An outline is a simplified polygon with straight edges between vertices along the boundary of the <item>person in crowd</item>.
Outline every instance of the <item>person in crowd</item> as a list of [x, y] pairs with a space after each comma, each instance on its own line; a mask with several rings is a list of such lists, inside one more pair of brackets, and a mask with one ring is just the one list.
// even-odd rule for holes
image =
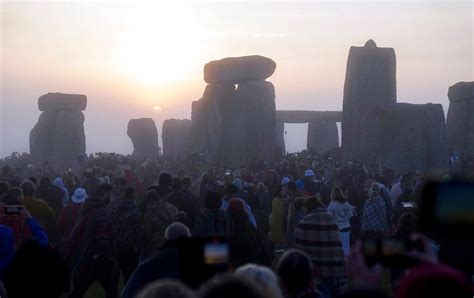
[[268, 234], [270, 229], [269, 224], [268, 217], [262, 209], [260, 203], [260, 198], [256, 195], [251, 195], [247, 200], [248, 203], [256, 219], [258, 230], [257, 228], [257, 233], [260, 241], [269, 255], [270, 244], [269, 243]]
[[181, 191], [182, 187], [181, 179], [177, 177], [172, 178], [170, 186], [172, 190], [172, 194], [169, 197], [167, 201], [177, 207], [178, 210], [183, 212], [186, 215], [182, 222], [189, 227], [193, 227], [197, 217], [199, 216], [200, 212], [198, 204], [190, 197], [185, 194]]
[[272, 270], [267, 267], [254, 264], [248, 264], [240, 267], [235, 271], [234, 275], [237, 277], [249, 280], [254, 282], [265, 297], [284, 298], [279, 287], [278, 280], [275, 274]]
[[245, 279], [236, 277], [228, 276], [221, 276], [209, 281], [204, 285], [200, 291], [199, 298], [220, 298], [224, 297], [229, 298], [240, 298], [244, 297], [249, 298], [267, 298], [259, 289], [255, 282]]
[[86, 193], [90, 194], [94, 194], [99, 186], [101, 185], [101, 181], [96, 176], [93, 169], [91, 168], [86, 168], [83, 175], [84, 177], [82, 184], [82, 186], [86, 191]]
[[191, 190], [192, 184], [192, 178], [189, 176], [185, 176], [181, 179], [182, 183], [182, 192], [193, 200], [194, 204], [198, 206], [198, 210], [201, 211], [204, 207], [204, 202], [199, 199]]
[[271, 210], [272, 198], [268, 190], [268, 188], [264, 183], [260, 182], [257, 185], [256, 195], [258, 196], [260, 201], [260, 205], [267, 219], [271, 212]]
[[68, 282], [65, 266], [60, 254], [53, 248], [47, 245], [42, 245], [36, 241], [27, 241], [21, 245], [15, 254], [10, 263], [5, 274], [4, 285], [7, 293], [7, 297], [12, 298], [39, 297], [48, 297], [52, 298], [59, 297], [67, 287]]
[[35, 197], [40, 199], [47, 203], [50, 207], [55, 213], [55, 215], [59, 215], [61, 210], [63, 206], [64, 190], [61, 188], [51, 184], [51, 180], [47, 177], [41, 177], [39, 185], [35, 192]]
[[196, 293], [189, 288], [181, 282], [174, 280], [159, 280], [161, 281], [154, 282], [145, 287], [135, 298], [197, 298]]
[[294, 243], [294, 235], [295, 229], [298, 223], [303, 219], [306, 214], [306, 210], [303, 205], [304, 201], [304, 197], [297, 197], [289, 206], [288, 217], [286, 233], [286, 242], [285, 247], [288, 248], [293, 247]]
[[295, 247], [304, 251], [310, 256], [319, 273], [319, 278], [321, 281], [320, 289], [325, 297], [333, 297], [337, 294], [337, 289], [346, 281], [347, 275], [345, 267], [345, 258], [339, 233], [339, 229], [333, 215], [329, 213], [319, 199], [315, 196], [306, 198], [304, 203], [308, 213], [295, 228]]
[[285, 232], [283, 228], [284, 222], [284, 218], [285, 210], [284, 212], [285, 204], [286, 199], [287, 201], [286, 192], [286, 186], [282, 186], [280, 185], [276, 193], [272, 203], [272, 210], [269, 219], [270, 228], [269, 237], [273, 244], [274, 250], [280, 250], [284, 248], [284, 244], [286, 239]]
[[2, 168], [0, 175], [0, 181], [10, 182], [13, 178], [14, 174], [10, 166], [8, 165], [4, 165]]
[[86, 200], [88, 196], [83, 188], [77, 188], [71, 198], [72, 204], [68, 205], [62, 209], [58, 219], [56, 225], [61, 237], [64, 242], [69, 236], [78, 219], [79, 213]]
[[41, 225], [45, 226], [48, 231], [52, 231], [47, 228], [55, 225], [56, 219], [54, 211], [49, 207], [47, 203], [40, 199], [37, 199], [34, 195], [34, 185], [29, 181], [24, 181], [21, 186], [23, 193], [23, 202], [22, 202], [26, 209], [31, 213], [33, 217], [39, 221]]
[[[69, 203], [69, 191], [64, 185], [63, 180], [59, 177], [58, 177], [53, 181], [53, 185], [62, 190], [63, 194], [63, 195], [61, 199], [61, 207], [64, 207], [68, 205]], [[56, 213], [59, 214], [59, 213], [60, 212]]]
[[246, 263], [269, 264], [269, 260], [264, 247], [259, 238], [257, 232], [254, 227], [250, 224], [243, 200], [236, 198], [229, 200], [228, 212], [230, 215], [231, 220], [229, 238], [229, 251], [230, 261], [233, 267], [236, 268]]
[[[181, 279], [182, 277], [180, 258], [180, 246], [179, 240], [191, 237], [191, 234], [188, 228], [183, 224], [175, 221], [166, 228], [164, 236], [164, 242], [155, 255], [147, 259], [143, 262], [139, 264], [122, 290], [122, 298], [133, 298], [138, 292], [149, 284], [162, 279]], [[194, 264], [186, 264], [190, 266], [194, 266]]]
[[256, 219], [252, 211], [251, 207], [247, 204], [239, 193], [239, 189], [234, 183], [229, 185], [228, 186], [226, 190], [226, 196], [222, 199], [222, 203], [220, 208], [225, 211], [229, 210], [228, 209], [229, 204], [230, 200], [234, 198], [238, 198], [241, 199], [244, 204], [244, 205], [248, 219], [252, 226], [256, 229], [258, 228]]
[[315, 195], [318, 191], [316, 183], [315, 185], [314, 176], [314, 171], [310, 169], [306, 170], [305, 169], [304, 176], [301, 181], [303, 182], [304, 188], [310, 195]]
[[[142, 241], [143, 246], [142, 249], [142, 257], [146, 258], [153, 255], [158, 251], [164, 240], [165, 228], [172, 223], [178, 220], [179, 213], [177, 208], [170, 203], [165, 201], [156, 190], [148, 190], [145, 201], [147, 205], [142, 217], [143, 219], [144, 229]], [[163, 173], [162, 175], [159, 177], [163, 177]]]
[[345, 256], [348, 256], [350, 251], [350, 220], [353, 214], [352, 210], [353, 208], [347, 201], [343, 192], [341, 188], [337, 187], [334, 187], [331, 193], [331, 201], [327, 209], [334, 217], [338, 226], [339, 231], [341, 238], [342, 243]]
[[228, 213], [220, 209], [222, 197], [220, 193], [212, 191], [208, 191], [204, 199], [205, 203], [205, 208], [200, 216], [196, 219], [193, 230], [193, 234], [197, 237], [201, 238], [212, 237], [228, 237], [230, 230], [230, 217]]
[[10, 189], [10, 184], [8, 182], [4, 181], [0, 181], [0, 202], [2, 202], [4, 197], [6, 196]]
[[81, 210], [77, 221], [71, 233], [65, 242], [61, 252], [66, 262], [68, 273], [73, 282], [74, 286], [73, 290], [69, 297], [83, 297], [92, 283], [98, 281], [104, 289], [107, 298], [112, 298], [117, 297], [117, 288], [118, 278], [117, 257], [112, 222], [108, 206], [112, 186], [107, 184], [103, 184], [98, 186], [94, 194], [86, 200]]
[[318, 290], [315, 284], [314, 268], [311, 259], [307, 254], [300, 250], [294, 249], [290, 249], [285, 251], [278, 262], [276, 271], [280, 281], [280, 286], [283, 292], [284, 298], [316, 298], [321, 297], [321, 293]]
[[136, 203], [136, 198], [135, 189], [132, 187], [127, 187], [124, 191], [123, 198], [111, 205], [110, 213], [114, 232], [118, 263], [119, 269], [122, 273], [124, 282], [128, 280], [138, 263], [140, 251], [140, 247], [142, 232], [142, 228], [141, 215]]
[[362, 214], [362, 235], [363, 239], [381, 239], [385, 237], [389, 229], [389, 220], [387, 219], [386, 206], [385, 202], [380, 193], [380, 188], [378, 183], [374, 182], [371, 187], [369, 193], [369, 198], [365, 202]]

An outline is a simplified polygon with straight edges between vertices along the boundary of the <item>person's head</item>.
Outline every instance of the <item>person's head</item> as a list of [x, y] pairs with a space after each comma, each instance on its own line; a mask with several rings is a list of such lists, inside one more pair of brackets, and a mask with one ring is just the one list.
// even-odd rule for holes
[[226, 192], [226, 194], [236, 194], [238, 192], [238, 188], [233, 184], [229, 184], [227, 187]]
[[40, 178], [40, 186], [43, 187], [47, 187], [51, 185], [51, 181], [48, 177], [44, 176]]
[[164, 234], [164, 238], [168, 241], [173, 241], [178, 240], [184, 238], [189, 238], [191, 237], [191, 233], [188, 227], [183, 224], [179, 222], [174, 222], [167, 227]]
[[278, 283], [278, 280], [274, 272], [268, 268], [264, 266], [260, 266], [255, 264], [248, 264], [240, 267], [235, 271], [234, 275], [237, 277], [246, 279], [254, 282], [259, 288], [262, 293], [267, 297], [273, 297], [278, 298], [283, 296], [280, 290]]
[[243, 200], [238, 198], [232, 198], [229, 202], [227, 211], [228, 211], [230, 215], [246, 215], [245, 204]]
[[28, 180], [33, 183], [34, 187], [36, 185], [37, 181], [38, 180], [34, 177], [29, 177]]
[[472, 287], [462, 274], [456, 270], [446, 265], [426, 265], [411, 269], [401, 280], [395, 294], [395, 298], [420, 298], [443, 297], [472, 298], [474, 294]]
[[324, 206], [320, 199], [316, 196], [308, 196], [310, 197], [306, 197], [303, 204], [304, 208], [309, 212], [318, 207], [324, 207]]
[[172, 190], [176, 192], [180, 191], [182, 188], [182, 183], [180, 178], [178, 177], [173, 177], [170, 184]]
[[220, 193], [218, 192], [212, 191], [208, 191], [205, 196], [204, 200], [205, 206], [206, 209], [213, 210], [217, 210], [220, 208], [222, 201], [222, 197]]
[[190, 176], [186, 176], [182, 178], [182, 184], [184, 189], [189, 189], [192, 185], [192, 178]]
[[155, 201], [160, 201], [161, 199], [159, 194], [155, 189], [151, 189], [147, 191], [145, 200], [150, 202]]
[[110, 199], [110, 194], [113, 188], [110, 184], [100, 184], [97, 188], [94, 195], [95, 199], [101, 200], [102, 201], [108, 204]]
[[256, 210], [261, 209], [261, 205], [259, 196], [257, 195], [251, 195], [247, 200], [248, 205], [253, 209], [251, 210]]
[[369, 194], [369, 198], [375, 198], [380, 196], [381, 190], [380, 186], [377, 182], [373, 182], [371, 186], [370, 185]]
[[12, 171], [10, 166], [6, 165], [2, 167], [2, 174], [5, 175], [10, 175]]
[[4, 181], [0, 181], [0, 197], [6, 194], [7, 194], [10, 189], [10, 184], [8, 182]]
[[331, 200], [337, 201], [343, 203], [347, 201], [343, 192], [341, 188], [339, 187], [334, 187], [331, 192]]
[[263, 193], [267, 192], [267, 188], [265, 184], [261, 182], [257, 184], [257, 192], [259, 193]]
[[288, 249], [281, 257], [277, 265], [277, 274], [280, 280], [281, 287], [288, 297], [298, 297], [303, 292], [309, 289], [313, 284], [314, 270], [312, 262], [309, 256], [305, 253], [299, 250], [293, 249]]
[[26, 180], [21, 184], [21, 188], [23, 191], [23, 195], [26, 196], [33, 196], [35, 189], [33, 183], [30, 181]]
[[304, 182], [302, 180], [298, 180], [297, 182], [296, 180], [296, 186], [298, 191], [303, 191], [305, 189]]
[[168, 173], [166, 172], [162, 172], [159, 177], [159, 186], [162, 187], [166, 188], [170, 186], [172, 180], [172, 176]]
[[294, 205], [296, 210], [298, 210], [304, 207], [304, 203], [305, 199], [304, 197], [298, 197], [293, 201], [293, 205]]
[[126, 187], [124, 190], [123, 197], [124, 195], [124, 199], [132, 201], [134, 200], [136, 195], [134, 187]]
[[24, 197], [22, 189], [19, 187], [12, 187], [8, 192], [3, 199], [3, 202], [7, 205], [21, 205]]
[[232, 185], [234, 185], [237, 189], [239, 191], [243, 189], [243, 183], [241, 179], [237, 178], [236, 178], [232, 181]]
[[85, 189], [81, 188], [77, 188], [74, 192], [73, 196], [71, 197], [71, 201], [74, 203], [79, 204], [85, 202], [85, 201], [88, 197], [87, 193], [86, 193]]
[[293, 181], [289, 181], [287, 184], [287, 186], [288, 190], [293, 191], [297, 191], [297, 186], [295, 182]]
[[419, 231], [419, 225], [417, 217], [411, 212], [407, 212], [403, 214], [402, 214], [398, 221], [397, 226], [397, 232], [408, 237], [410, 235]]
[[236, 277], [228, 276], [220, 276], [205, 283], [201, 289], [199, 297], [202, 298], [224, 298], [222, 297], [231, 298], [264, 298], [265, 296], [258, 290], [258, 286], [253, 282], [246, 279]]
[[68, 279], [64, 263], [60, 254], [54, 249], [48, 246], [42, 246], [35, 241], [27, 241], [22, 244], [17, 251], [6, 272], [4, 283], [5, 288], [10, 298], [36, 297], [59, 297], [64, 290]]
[[150, 283], [142, 290], [137, 294], [136, 298], [192, 298], [197, 297], [195, 293], [185, 285], [181, 282], [176, 280], [168, 280], [164, 279]]

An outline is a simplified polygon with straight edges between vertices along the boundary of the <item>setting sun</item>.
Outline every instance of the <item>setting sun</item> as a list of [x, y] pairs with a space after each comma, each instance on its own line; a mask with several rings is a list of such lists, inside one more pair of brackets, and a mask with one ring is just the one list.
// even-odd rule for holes
[[182, 5], [144, 5], [130, 11], [129, 26], [121, 39], [121, 43], [118, 48], [119, 64], [120, 71], [131, 79], [146, 84], [158, 84], [185, 79], [189, 74], [192, 66], [197, 56], [197, 44], [194, 40], [198, 29], [191, 12]]

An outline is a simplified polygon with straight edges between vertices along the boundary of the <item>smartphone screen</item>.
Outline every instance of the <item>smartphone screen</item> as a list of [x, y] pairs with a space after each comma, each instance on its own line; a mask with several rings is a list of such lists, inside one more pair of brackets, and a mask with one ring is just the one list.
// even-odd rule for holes
[[462, 183], [450, 183], [448, 184], [439, 184], [436, 191], [434, 212], [435, 220], [440, 224], [448, 224], [452, 225], [463, 224], [470, 225], [474, 224], [474, 184]]
[[4, 210], [5, 212], [5, 214], [20, 214], [24, 207], [21, 205], [7, 205]]
[[204, 246], [204, 261], [206, 265], [209, 265], [224, 264], [228, 263], [229, 257], [229, 248], [227, 243], [206, 243]]

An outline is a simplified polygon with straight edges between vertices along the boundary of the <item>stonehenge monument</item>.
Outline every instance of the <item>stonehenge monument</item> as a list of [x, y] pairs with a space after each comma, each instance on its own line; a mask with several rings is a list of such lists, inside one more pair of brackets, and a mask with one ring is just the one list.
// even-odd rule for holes
[[314, 150], [320, 154], [325, 154], [332, 149], [339, 148], [339, 136], [336, 122], [319, 121], [321, 122], [309, 122], [308, 126], [307, 139], [307, 150]]
[[30, 133], [29, 141], [30, 145], [30, 152], [32, 159], [41, 162], [48, 162], [59, 168], [69, 168], [72, 164], [73, 160], [80, 154], [85, 153], [86, 149], [84, 127], [84, 122], [85, 118], [82, 112], [87, 106], [87, 97], [83, 95], [56, 93], [49, 93], [42, 96], [38, 99], [38, 108], [42, 112], [37, 123], [33, 128]]
[[163, 156], [173, 159], [183, 159], [187, 157], [190, 152], [190, 142], [192, 126], [192, 121], [188, 119], [178, 120], [180, 119], [168, 119], [163, 122], [162, 129], [163, 151]]
[[462, 157], [474, 159], [474, 82], [459, 82], [454, 85], [449, 87], [448, 96], [450, 102], [447, 117], [447, 131], [450, 150], [454, 151]]
[[150, 118], [142, 118], [138, 119], [132, 119], [128, 122], [127, 133], [131, 140], [133, 144], [134, 150], [131, 156], [140, 161], [151, 159], [155, 158], [159, 156], [158, 134], [155, 122]]
[[351, 47], [348, 58], [344, 87], [343, 102], [342, 139], [343, 158], [346, 160], [355, 160], [367, 163], [378, 164], [380, 156], [377, 139], [379, 134], [378, 129], [377, 119], [380, 115], [381, 111], [389, 105], [396, 103], [396, 60], [395, 53], [393, 48], [379, 48], [373, 40], [369, 40], [363, 47]]

